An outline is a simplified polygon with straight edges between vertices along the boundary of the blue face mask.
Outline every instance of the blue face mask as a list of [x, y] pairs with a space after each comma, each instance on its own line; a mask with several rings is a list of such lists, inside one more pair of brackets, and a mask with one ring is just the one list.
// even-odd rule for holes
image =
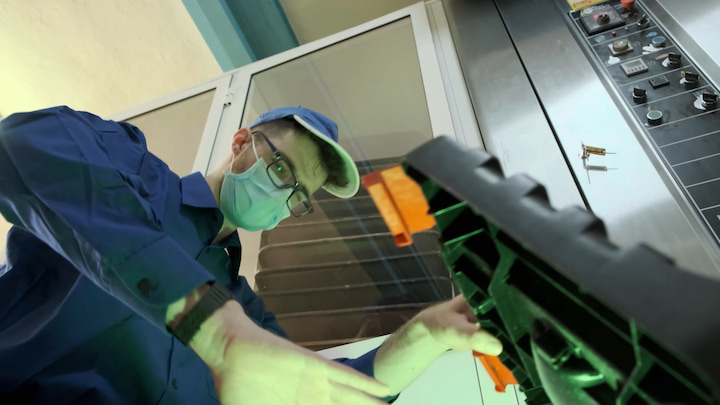
[[258, 160], [245, 172], [238, 174], [227, 171], [221, 187], [220, 202], [220, 209], [230, 222], [248, 231], [269, 230], [274, 228], [282, 220], [290, 216], [290, 212], [286, 204], [287, 200], [292, 192], [292, 189], [278, 189], [272, 182], [266, 170], [267, 165], [264, 160], [258, 157], [253, 139], [252, 145], [255, 156]]

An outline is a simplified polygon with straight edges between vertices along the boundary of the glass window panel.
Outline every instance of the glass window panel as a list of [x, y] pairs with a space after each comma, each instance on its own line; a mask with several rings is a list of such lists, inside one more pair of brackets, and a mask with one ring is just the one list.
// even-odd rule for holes
[[[438, 301], [451, 298], [455, 291], [438, 249], [438, 232], [430, 231], [415, 235], [414, 246], [398, 248], [368, 194], [363, 189], [353, 199], [340, 200], [323, 191], [318, 192], [311, 198], [316, 213], [298, 218], [290, 217], [273, 230], [262, 233], [255, 284], [268, 309], [277, 315], [280, 324], [294, 341], [315, 349], [391, 333], [421, 309]], [[253, 75], [240, 125], [247, 126], [260, 114], [271, 108], [300, 105], [326, 115], [338, 124], [341, 144], [356, 160], [362, 174], [399, 164], [406, 153], [433, 138], [410, 17], [405, 18]]]
[[365, 160], [401, 156], [432, 138], [430, 122], [410, 17], [406, 18], [302, 57], [253, 75], [247, 103], [241, 124], [246, 127], [260, 114], [271, 108], [300, 105], [326, 115], [338, 124], [340, 131], [340, 143], [357, 160]]
[[191, 173], [215, 93], [215, 89], [208, 91], [149, 112], [132, 118], [126, 121], [136, 126], [145, 134], [149, 151], [156, 155], [167, 164], [171, 170], [181, 177]]

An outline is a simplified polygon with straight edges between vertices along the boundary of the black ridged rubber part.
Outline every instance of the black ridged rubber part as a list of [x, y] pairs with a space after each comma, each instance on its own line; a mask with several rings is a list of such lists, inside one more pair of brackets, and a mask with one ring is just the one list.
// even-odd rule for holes
[[[496, 159], [484, 151], [463, 149], [449, 138], [439, 137], [411, 152], [404, 162], [405, 171], [421, 185], [428, 201], [461, 201], [478, 217], [476, 229], [468, 229], [467, 214], [457, 216], [466, 224], [456, 224], [444, 214], [443, 204], [434, 204], [440, 230], [449, 232], [441, 242], [443, 253], [457, 284], [469, 301], [472, 295], [478, 320], [483, 320], [482, 313], [493, 314], [492, 329], [507, 344], [513, 345], [502, 358], [513, 369], [520, 367], [527, 377], [521, 385], [532, 405], [550, 403], [542, 389], [550, 393], [552, 387], [543, 386], [531, 349], [548, 341], [559, 348], [550, 338], [529, 339], [543, 333], [539, 322], [563, 333], [550, 336], [565, 336], [564, 344], [574, 348], [577, 364], [591, 363], [595, 369], [603, 371], [604, 382], [582, 388], [580, 393], [604, 404], [696, 403], [707, 404], [720, 403], [720, 282], [695, 275], [677, 268], [670, 259], [643, 245], [621, 249], [608, 242], [603, 221], [579, 207], [557, 211], [550, 207], [545, 188], [527, 176], [522, 175], [505, 178]], [[485, 235], [483, 240], [473, 236], [478, 231]], [[470, 234], [464, 240], [459, 230]]]

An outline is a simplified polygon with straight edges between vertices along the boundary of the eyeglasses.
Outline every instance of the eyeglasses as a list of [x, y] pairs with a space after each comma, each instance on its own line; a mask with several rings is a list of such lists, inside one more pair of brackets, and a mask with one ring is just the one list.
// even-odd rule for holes
[[267, 166], [266, 171], [270, 179], [274, 186], [280, 189], [292, 189], [292, 192], [286, 202], [291, 214], [296, 217], [300, 217], [312, 213], [314, 209], [309, 199], [308, 193], [298, 182], [291, 164], [284, 157], [270, 141], [264, 133], [256, 131], [251, 134], [261, 136], [269, 146], [274, 156], [274, 160]]

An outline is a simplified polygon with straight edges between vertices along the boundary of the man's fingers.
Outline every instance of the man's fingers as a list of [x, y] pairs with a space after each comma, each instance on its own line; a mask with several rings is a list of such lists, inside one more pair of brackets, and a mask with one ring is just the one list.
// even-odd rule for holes
[[338, 363], [336, 363], [329, 366], [332, 370], [329, 370], [331, 381], [340, 384], [360, 390], [376, 397], [384, 397], [389, 396], [389, 387], [385, 384], [375, 379], [356, 371], [351, 368]]
[[453, 309], [464, 310], [465, 308], [469, 309], [469, 308], [465, 299], [463, 295], [461, 294], [452, 299], [451, 302]]
[[359, 390], [330, 381], [335, 388], [331, 396], [333, 404], [344, 405], [383, 405], [385, 403]]
[[463, 295], [461, 294], [451, 300], [453, 311], [460, 314], [463, 314], [469, 322], [476, 322], [476, 318], [471, 309], [467, 303]]
[[452, 323], [453, 327], [459, 334], [464, 336], [471, 337], [481, 329], [478, 323], [472, 322], [468, 322], [462, 314], [453, 314], [453, 317], [448, 317]]
[[502, 351], [502, 343], [496, 338], [486, 331], [480, 330], [473, 335], [472, 340], [472, 347], [475, 351], [486, 354], [498, 356]]

